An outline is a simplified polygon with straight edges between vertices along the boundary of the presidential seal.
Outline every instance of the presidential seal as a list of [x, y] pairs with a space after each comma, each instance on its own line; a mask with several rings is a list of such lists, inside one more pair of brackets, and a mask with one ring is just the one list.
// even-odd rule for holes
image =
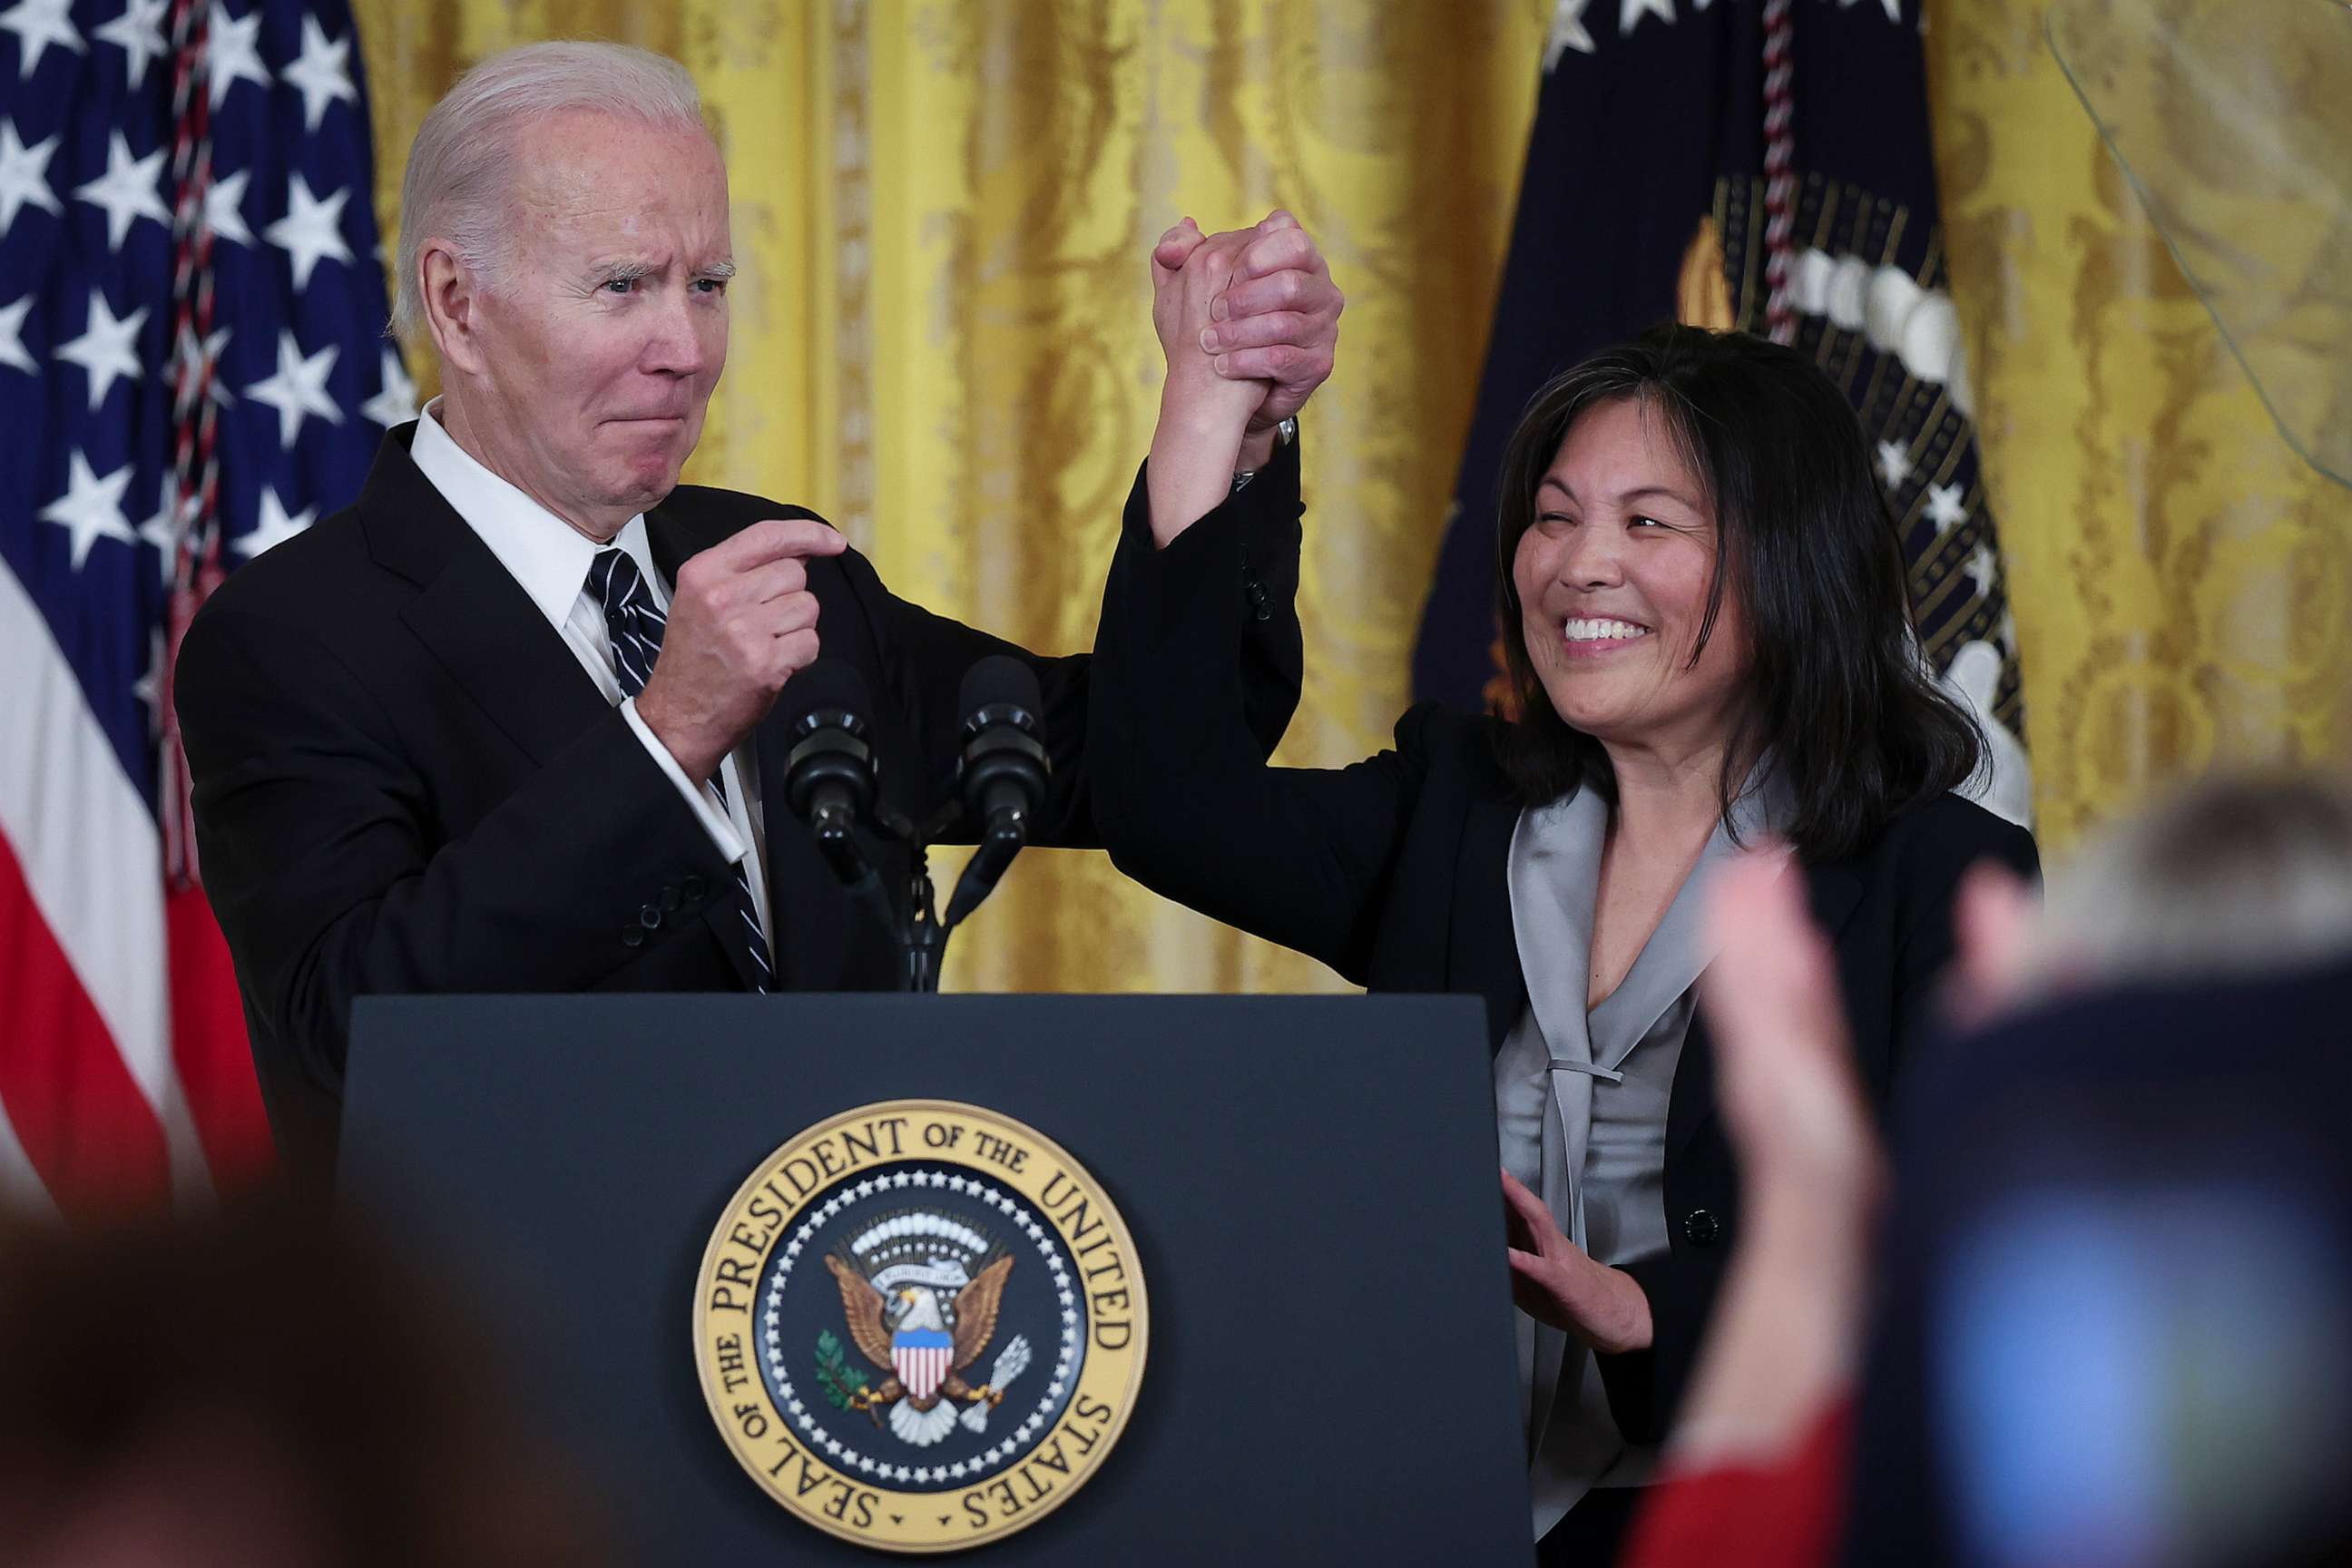
[[693, 1319], [694, 1350], [709, 1409], [730, 1451], [770, 1496], [820, 1530], [870, 1547], [898, 1552], [947, 1552], [1016, 1533], [1053, 1511], [1102, 1464], [1128, 1422], [1143, 1373], [1148, 1334], [1146, 1290], [1126, 1225], [1092, 1177], [1058, 1146], [1023, 1123], [964, 1103], [902, 1100], [848, 1110], [805, 1131], [764, 1160], [733, 1195], [712, 1235], [698, 1275]]

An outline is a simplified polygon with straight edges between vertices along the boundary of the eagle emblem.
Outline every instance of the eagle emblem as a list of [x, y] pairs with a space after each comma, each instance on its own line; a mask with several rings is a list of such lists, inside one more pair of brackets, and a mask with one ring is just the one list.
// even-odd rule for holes
[[1137, 1408], [1148, 1340], [1149, 1302], [1134, 1239], [1110, 1196], [1071, 1154], [1034, 1128], [978, 1105], [908, 1099], [849, 1108], [805, 1129], [753, 1167], [716, 1220], [697, 1279], [693, 1321], [697, 1371], [717, 1433], [761, 1491], [812, 1528], [870, 1549], [910, 1552], [965, 1549], [1033, 1528], [1102, 1466]]
[[957, 1220], [930, 1212], [895, 1215], [824, 1258], [838, 1286], [850, 1342], [881, 1376], [877, 1383], [850, 1363], [828, 1333], [819, 1341], [820, 1378], [836, 1407], [866, 1413], [908, 1444], [922, 1448], [941, 1441], [959, 1425], [978, 1433], [1032, 1357], [1025, 1337], [1016, 1336], [1000, 1352], [987, 1380], [974, 1386], [962, 1374], [982, 1358], [994, 1336], [1002, 1297], [1015, 1258]]

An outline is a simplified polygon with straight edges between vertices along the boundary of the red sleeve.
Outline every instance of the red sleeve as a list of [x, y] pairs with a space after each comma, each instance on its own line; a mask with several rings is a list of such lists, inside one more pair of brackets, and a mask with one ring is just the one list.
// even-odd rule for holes
[[1853, 1417], [1851, 1403], [1843, 1400], [1823, 1413], [1782, 1464], [1765, 1468], [1728, 1467], [1674, 1475], [1654, 1489], [1636, 1520], [1619, 1568], [1704, 1568], [1736, 1561], [1749, 1568], [1820, 1568], [1832, 1562], [1844, 1527], [1844, 1493]]

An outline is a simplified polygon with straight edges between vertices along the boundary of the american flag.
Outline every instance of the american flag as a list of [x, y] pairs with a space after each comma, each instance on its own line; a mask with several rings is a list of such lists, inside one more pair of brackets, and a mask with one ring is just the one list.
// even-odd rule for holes
[[384, 334], [387, 295], [373, 213], [373, 157], [353, 21], [344, 0], [0, 0], [0, 1197], [78, 1217], [128, 1205], [201, 1203], [268, 1170], [270, 1152], [226, 952], [202, 897], [171, 706], [170, 659], [191, 615], [222, 575], [354, 497], [386, 426], [413, 416], [413, 389]]

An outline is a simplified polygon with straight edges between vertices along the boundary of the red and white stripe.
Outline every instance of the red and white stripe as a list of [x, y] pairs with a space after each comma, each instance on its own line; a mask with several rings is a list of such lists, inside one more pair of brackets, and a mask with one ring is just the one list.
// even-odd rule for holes
[[1785, 344], [1794, 342], [1797, 319], [1790, 290], [1790, 273], [1794, 261], [1793, 222], [1795, 201], [1793, 117], [1792, 0], [1767, 0], [1764, 8], [1766, 233], [1767, 327], [1771, 341]]
[[158, 826], [85, 703], [73, 672], [16, 575], [0, 567], [0, 668], [11, 671], [11, 698], [0, 707], [0, 1198], [79, 1218], [128, 1206], [207, 1201], [219, 1187], [247, 1185], [269, 1166], [269, 1146], [227, 952], [199, 889], [170, 890]]
[[914, 1346], [893, 1344], [893, 1363], [901, 1381], [915, 1398], [927, 1398], [935, 1392], [948, 1373], [953, 1346]]
[[0, 718], [0, 963], [6, 963], [10, 1047], [0, 1055], [0, 1107], [13, 1141], [59, 1207], [154, 1200], [199, 1182], [202, 1163], [171, 1066], [164, 956], [163, 860], [157, 826], [83, 700], [79, 683], [37, 608], [13, 574], [0, 568], [0, 660], [16, 688]]

